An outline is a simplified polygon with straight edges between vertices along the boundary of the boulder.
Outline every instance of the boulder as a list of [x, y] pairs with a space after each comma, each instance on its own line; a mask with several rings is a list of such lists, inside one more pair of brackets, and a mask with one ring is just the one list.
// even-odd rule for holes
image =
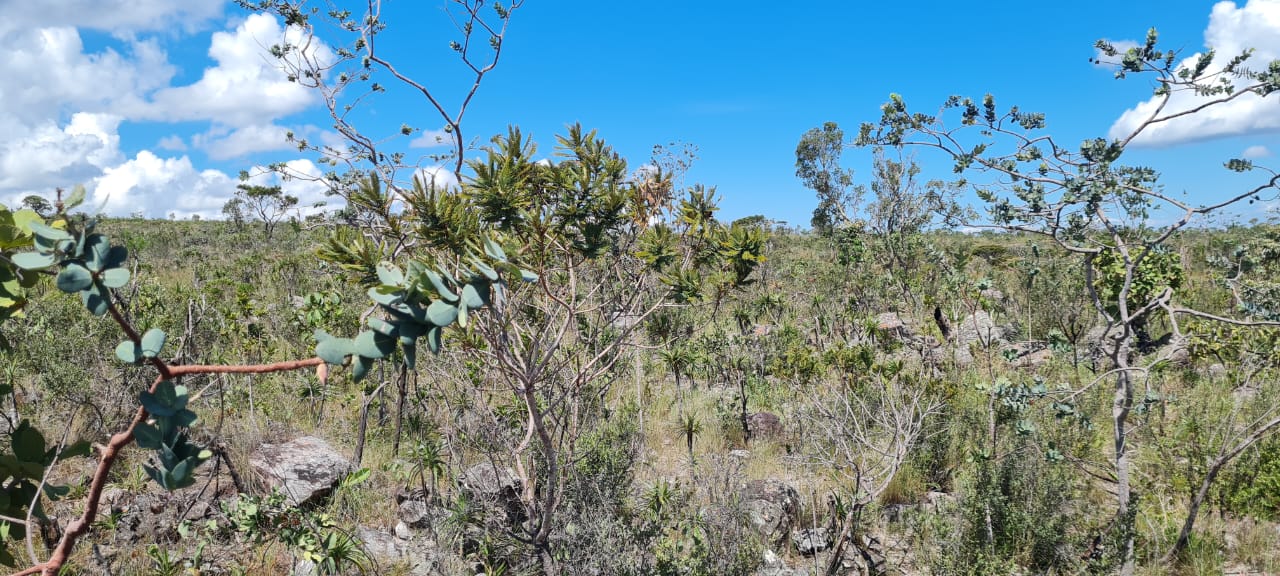
[[783, 482], [775, 480], [755, 480], [747, 483], [742, 490], [742, 500], [746, 508], [749, 520], [753, 528], [770, 542], [779, 542], [788, 535], [797, 518], [799, 507], [799, 496], [795, 489]]
[[491, 500], [515, 497], [519, 496], [522, 484], [519, 478], [511, 468], [500, 468], [488, 463], [482, 463], [472, 466], [464, 471], [459, 480], [460, 486], [473, 496]]
[[292, 505], [299, 506], [314, 504], [326, 497], [351, 468], [350, 461], [321, 438], [305, 436], [280, 445], [262, 444], [250, 457], [250, 465], [263, 479], [269, 487], [280, 491]]
[[990, 346], [1007, 341], [1013, 331], [1011, 327], [997, 325], [989, 313], [984, 310], [979, 310], [964, 318], [957, 329], [955, 338], [957, 346], [966, 349], [975, 343], [985, 346]]
[[758, 412], [750, 414], [747, 418], [747, 427], [753, 439], [768, 439], [777, 438], [781, 436], [783, 432], [783, 426], [779, 417], [775, 414], [768, 412]]
[[805, 556], [812, 556], [831, 547], [832, 543], [832, 537], [829, 529], [823, 527], [815, 528], [803, 529], [795, 531], [791, 536], [792, 543], [797, 552]]

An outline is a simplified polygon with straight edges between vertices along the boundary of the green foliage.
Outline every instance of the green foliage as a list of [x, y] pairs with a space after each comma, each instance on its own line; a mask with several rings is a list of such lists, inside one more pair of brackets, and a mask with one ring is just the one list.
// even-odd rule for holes
[[1169, 289], [1175, 291], [1182, 286], [1185, 275], [1180, 256], [1174, 251], [1153, 249], [1138, 261], [1139, 256], [1131, 254], [1128, 259], [1116, 249], [1105, 249], [1096, 254], [1091, 261], [1097, 273], [1094, 284], [1100, 298], [1115, 314], [1118, 309], [1118, 300], [1128, 281], [1126, 304], [1130, 315]]
[[151, 416], [151, 420], [138, 425], [133, 432], [140, 448], [155, 450], [157, 461], [143, 467], [148, 475], [167, 491], [194, 485], [196, 469], [212, 456], [212, 452], [201, 446], [189, 442], [186, 431], [197, 421], [197, 415], [186, 407], [189, 397], [186, 387], [164, 380], [157, 384], [154, 391], [143, 391], [139, 396], [139, 401]]

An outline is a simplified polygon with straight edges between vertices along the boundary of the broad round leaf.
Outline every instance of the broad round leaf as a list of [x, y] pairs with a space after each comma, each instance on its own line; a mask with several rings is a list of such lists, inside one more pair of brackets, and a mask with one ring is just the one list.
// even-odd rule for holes
[[108, 252], [104, 261], [104, 268], [109, 269], [116, 268], [124, 264], [128, 256], [128, 249], [124, 246], [112, 246]]
[[355, 352], [363, 357], [371, 359], [380, 359], [385, 357], [394, 351], [396, 341], [393, 337], [370, 331], [365, 331], [358, 335], [354, 340]]
[[454, 322], [458, 314], [458, 308], [442, 300], [438, 300], [432, 302], [427, 309], [427, 318], [433, 324], [440, 327], [446, 327]]
[[328, 364], [341, 365], [345, 363], [347, 357], [354, 353], [354, 340], [347, 338], [330, 338], [319, 343], [316, 348], [316, 355], [322, 359]]
[[10, 257], [11, 261], [20, 268], [27, 270], [41, 270], [53, 265], [55, 261], [53, 254], [48, 254], [37, 252], [21, 252]]
[[101, 316], [107, 313], [108, 307], [108, 302], [96, 284], [81, 292], [82, 301], [88, 310], [95, 316]]
[[42, 223], [33, 221], [27, 224], [32, 233], [37, 236], [45, 238], [52, 241], [71, 240], [73, 237], [66, 231], [54, 228]]
[[58, 289], [66, 293], [75, 293], [89, 288], [93, 283], [93, 279], [91, 271], [78, 263], [73, 263], [68, 265], [59, 272], [56, 278], [56, 285]]
[[151, 328], [143, 336], [141, 340], [141, 352], [144, 357], [151, 358], [158, 356], [166, 341], [167, 337], [166, 333], [162, 330], [157, 328]]
[[401, 270], [393, 264], [382, 262], [377, 265], [376, 269], [376, 273], [379, 280], [383, 285], [398, 286], [404, 283], [404, 276]]
[[106, 264], [111, 247], [107, 237], [98, 233], [86, 236], [85, 245], [84, 259], [88, 268], [95, 272], [101, 271], [107, 267]]
[[358, 355], [353, 357], [352, 377], [354, 381], [362, 381], [372, 366], [373, 360]]
[[108, 288], [114, 289], [123, 287], [128, 284], [130, 277], [130, 272], [126, 268], [110, 268], [101, 273], [100, 277], [103, 285]]
[[479, 309], [486, 305], [488, 300], [489, 282], [482, 280], [476, 280], [464, 286], [462, 292], [462, 300], [470, 309]]
[[117, 358], [126, 363], [133, 364], [139, 364], [142, 360], [142, 353], [140, 348], [132, 340], [125, 340], [118, 345], [115, 351]]

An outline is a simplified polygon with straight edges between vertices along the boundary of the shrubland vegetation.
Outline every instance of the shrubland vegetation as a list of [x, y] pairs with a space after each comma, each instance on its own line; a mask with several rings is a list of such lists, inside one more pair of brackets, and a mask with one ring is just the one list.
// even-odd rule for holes
[[[304, 220], [280, 187], [243, 186], [220, 222], [166, 222], [85, 215], [82, 189], [0, 212], [0, 290], [5, 446], [0, 453], [0, 561], [25, 573], [194, 574], [244, 573], [587, 574], [1196, 574], [1280, 572], [1280, 443], [1274, 346], [1280, 334], [1280, 224], [1192, 226], [1236, 204], [1274, 196], [1280, 175], [1244, 160], [1230, 160], [1226, 168], [1259, 177], [1254, 187], [1224, 193], [1217, 204], [1193, 207], [1163, 192], [1155, 171], [1121, 162], [1136, 133], [1185, 112], [1157, 113], [1125, 139], [1068, 146], [1043, 133], [1044, 116], [965, 97], [948, 98], [939, 116], [914, 113], [896, 96], [851, 139], [833, 122], [804, 133], [797, 148], [797, 176], [818, 195], [811, 232], [777, 226], [764, 216], [721, 222], [714, 188], [682, 182], [697, 149], [659, 147], [640, 171], [592, 131], [571, 125], [546, 152], [514, 126], [464, 163], [461, 118], [484, 76], [496, 66], [514, 6], [459, 1], [462, 39], [453, 45], [476, 79], [453, 113], [433, 90], [402, 75], [373, 48], [384, 24], [373, 15], [319, 14], [289, 2], [245, 3], [305, 28], [326, 15], [354, 38], [334, 62], [313, 60], [303, 44], [272, 49], [297, 80], [320, 91], [349, 147], [312, 146], [335, 171], [325, 177], [346, 208]], [[347, 121], [346, 103], [380, 91], [378, 72], [419, 91], [457, 136], [453, 161], [462, 186], [442, 190]], [[1280, 63], [1260, 71], [1210, 53], [1185, 70], [1151, 32], [1145, 44], [1122, 53], [1100, 44], [1121, 75], [1153, 74], [1158, 97], [1194, 91], [1208, 108], [1247, 93], [1267, 97], [1280, 87]], [[253, 472], [254, 451], [305, 435], [327, 438], [353, 464], [330, 494], [299, 505]], [[841, 162], [848, 147], [870, 147], [874, 166], [865, 184]], [[922, 164], [941, 158], [963, 181], [921, 181]], [[974, 190], [983, 206], [961, 203]]]

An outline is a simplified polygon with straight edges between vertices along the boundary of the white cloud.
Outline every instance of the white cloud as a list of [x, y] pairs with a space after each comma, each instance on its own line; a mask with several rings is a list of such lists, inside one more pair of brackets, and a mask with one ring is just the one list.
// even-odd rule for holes
[[424, 183], [429, 183], [440, 189], [450, 189], [458, 187], [458, 179], [452, 170], [443, 166], [430, 166], [419, 169], [415, 177], [422, 179]]
[[[168, 121], [213, 120], [223, 124], [240, 127], [266, 124], [274, 120], [303, 110], [318, 101], [314, 92], [288, 79], [286, 74], [266, 51], [271, 46], [286, 41], [300, 41], [301, 33], [295, 28], [284, 29], [274, 16], [253, 13], [232, 32], [214, 32], [208, 54], [217, 64], [205, 70], [201, 79], [190, 85], [160, 89], [153, 94], [151, 104], [137, 115], [141, 118]], [[323, 62], [332, 60], [332, 54], [323, 43], [312, 42], [310, 56]]]
[[142, 106], [142, 94], [168, 84], [175, 72], [162, 49], [153, 41], [132, 41], [127, 44], [127, 56], [109, 48], [97, 53], [86, 53], [79, 32], [72, 28], [51, 27], [28, 29], [0, 37], [0, 71], [0, 110], [29, 125], [47, 120], [55, 120], [66, 111], [109, 112], [127, 116], [129, 111]]
[[88, 206], [101, 207], [106, 214], [120, 216], [141, 212], [148, 217], [165, 217], [172, 212], [182, 219], [196, 214], [204, 218], [219, 217], [223, 204], [234, 195], [238, 181], [217, 170], [197, 170], [186, 156], [178, 158], [160, 158], [151, 152], [145, 150], [138, 153], [136, 157], [118, 166], [106, 169], [103, 175], [94, 182]]
[[165, 150], [176, 151], [183, 151], [187, 150], [187, 146], [181, 136], [175, 135], [171, 135], [161, 139], [157, 144], [157, 147]]
[[1266, 146], [1260, 145], [1253, 145], [1245, 149], [1242, 153], [1242, 157], [1246, 159], [1256, 159], [1268, 157], [1272, 155], [1272, 153]]
[[[1264, 99], [1253, 94], [1245, 94], [1228, 103], [1214, 106], [1196, 114], [1150, 126], [1132, 142], [1144, 146], [1161, 146], [1234, 135], [1254, 134], [1280, 130], [1280, 99], [1272, 97]], [[1249, 0], [1242, 8], [1232, 1], [1217, 2], [1213, 8], [1205, 35], [1205, 44], [1216, 50], [1217, 62], [1224, 62], [1247, 49], [1256, 49], [1247, 65], [1256, 69], [1264, 68], [1268, 63], [1280, 57], [1280, 0]], [[1151, 115], [1160, 102], [1155, 97], [1124, 112], [1110, 129], [1110, 138], [1125, 138]], [[1167, 114], [1190, 109], [1205, 100], [1191, 93], [1179, 92], [1172, 97], [1161, 114]], [[1183, 66], [1192, 66], [1200, 54], [1194, 54], [1182, 61]]]
[[0, 13], [5, 15], [0, 21], [0, 34], [9, 31], [43, 26], [80, 27], [103, 30], [124, 34], [141, 31], [167, 30], [177, 26], [189, 30], [222, 13], [225, 2], [221, 0], [177, 1], [168, 0], [0, 0]]
[[[285, 28], [272, 16], [256, 14], [239, 21], [238, 26], [212, 35], [207, 52], [213, 64], [195, 75], [199, 78], [188, 85], [172, 85], [178, 71], [156, 37], [142, 38], [139, 33], [157, 32], [181, 37], [222, 14], [225, 1], [177, 2], [170, 0], [52, 0], [40, 2], [0, 1], [0, 130], [0, 199], [12, 205], [31, 192], [49, 197], [55, 188], [84, 183], [92, 193], [86, 207], [119, 216], [140, 212], [150, 217], [220, 217], [223, 204], [234, 195], [239, 179], [220, 170], [199, 169], [187, 155], [172, 157], [143, 149], [130, 158], [121, 152], [120, 126], [130, 122], [205, 122], [207, 127], [170, 134], [154, 142], [154, 150], [185, 151], [190, 144], [215, 160], [238, 158], [258, 152], [286, 149], [285, 131], [275, 120], [304, 110], [316, 101], [312, 92], [289, 81], [265, 49], [285, 39], [298, 40], [300, 31]], [[300, 198], [303, 213], [312, 213], [311, 204], [326, 200], [324, 182], [296, 179], [280, 183], [286, 191]], [[87, 52], [81, 34], [82, 28], [111, 32], [115, 39], [104, 48]], [[296, 172], [318, 178], [322, 172], [310, 161], [298, 160], [288, 163]], [[312, 57], [325, 61], [333, 56], [325, 45], [313, 42]], [[297, 129], [301, 135], [319, 131], [312, 125]]]
[[[329, 187], [321, 178], [324, 172], [310, 160], [296, 159], [285, 163], [286, 172], [292, 176], [284, 179], [277, 173], [268, 171], [265, 167], [259, 166], [250, 171], [252, 175], [247, 183], [264, 186], [279, 185], [282, 191], [299, 199], [298, 205], [300, 214], [304, 216], [333, 209], [341, 206], [343, 202], [340, 197], [332, 197], [328, 195]], [[318, 203], [325, 203], [323, 207], [314, 207]]]
[[7, 141], [0, 141], [0, 189], [12, 196], [15, 192], [48, 194], [54, 187], [71, 185], [98, 174], [103, 169], [121, 160], [117, 127], [121, 119], [117, 116], [106, 114], [76, 113], [65, 127], [59, 128], [54, 122], [46, 122], [17, 133], [7, 133]]
[[288, 129], [273, 124], [253, 125], [233, 129], [223, 126], [216, 126], [208, 132], [192, 136], [192, 145], [204, 151], [212, 160], [222, 160], [243, 157], [253, 153], [289, 149], [295, 146], [287, 141]]
[[412, 148], [430, 148], [453, 145], [454, 141], [452, 134], [443, 130], [423, 130], [420, 135], [410, 141], [408, 145]]

